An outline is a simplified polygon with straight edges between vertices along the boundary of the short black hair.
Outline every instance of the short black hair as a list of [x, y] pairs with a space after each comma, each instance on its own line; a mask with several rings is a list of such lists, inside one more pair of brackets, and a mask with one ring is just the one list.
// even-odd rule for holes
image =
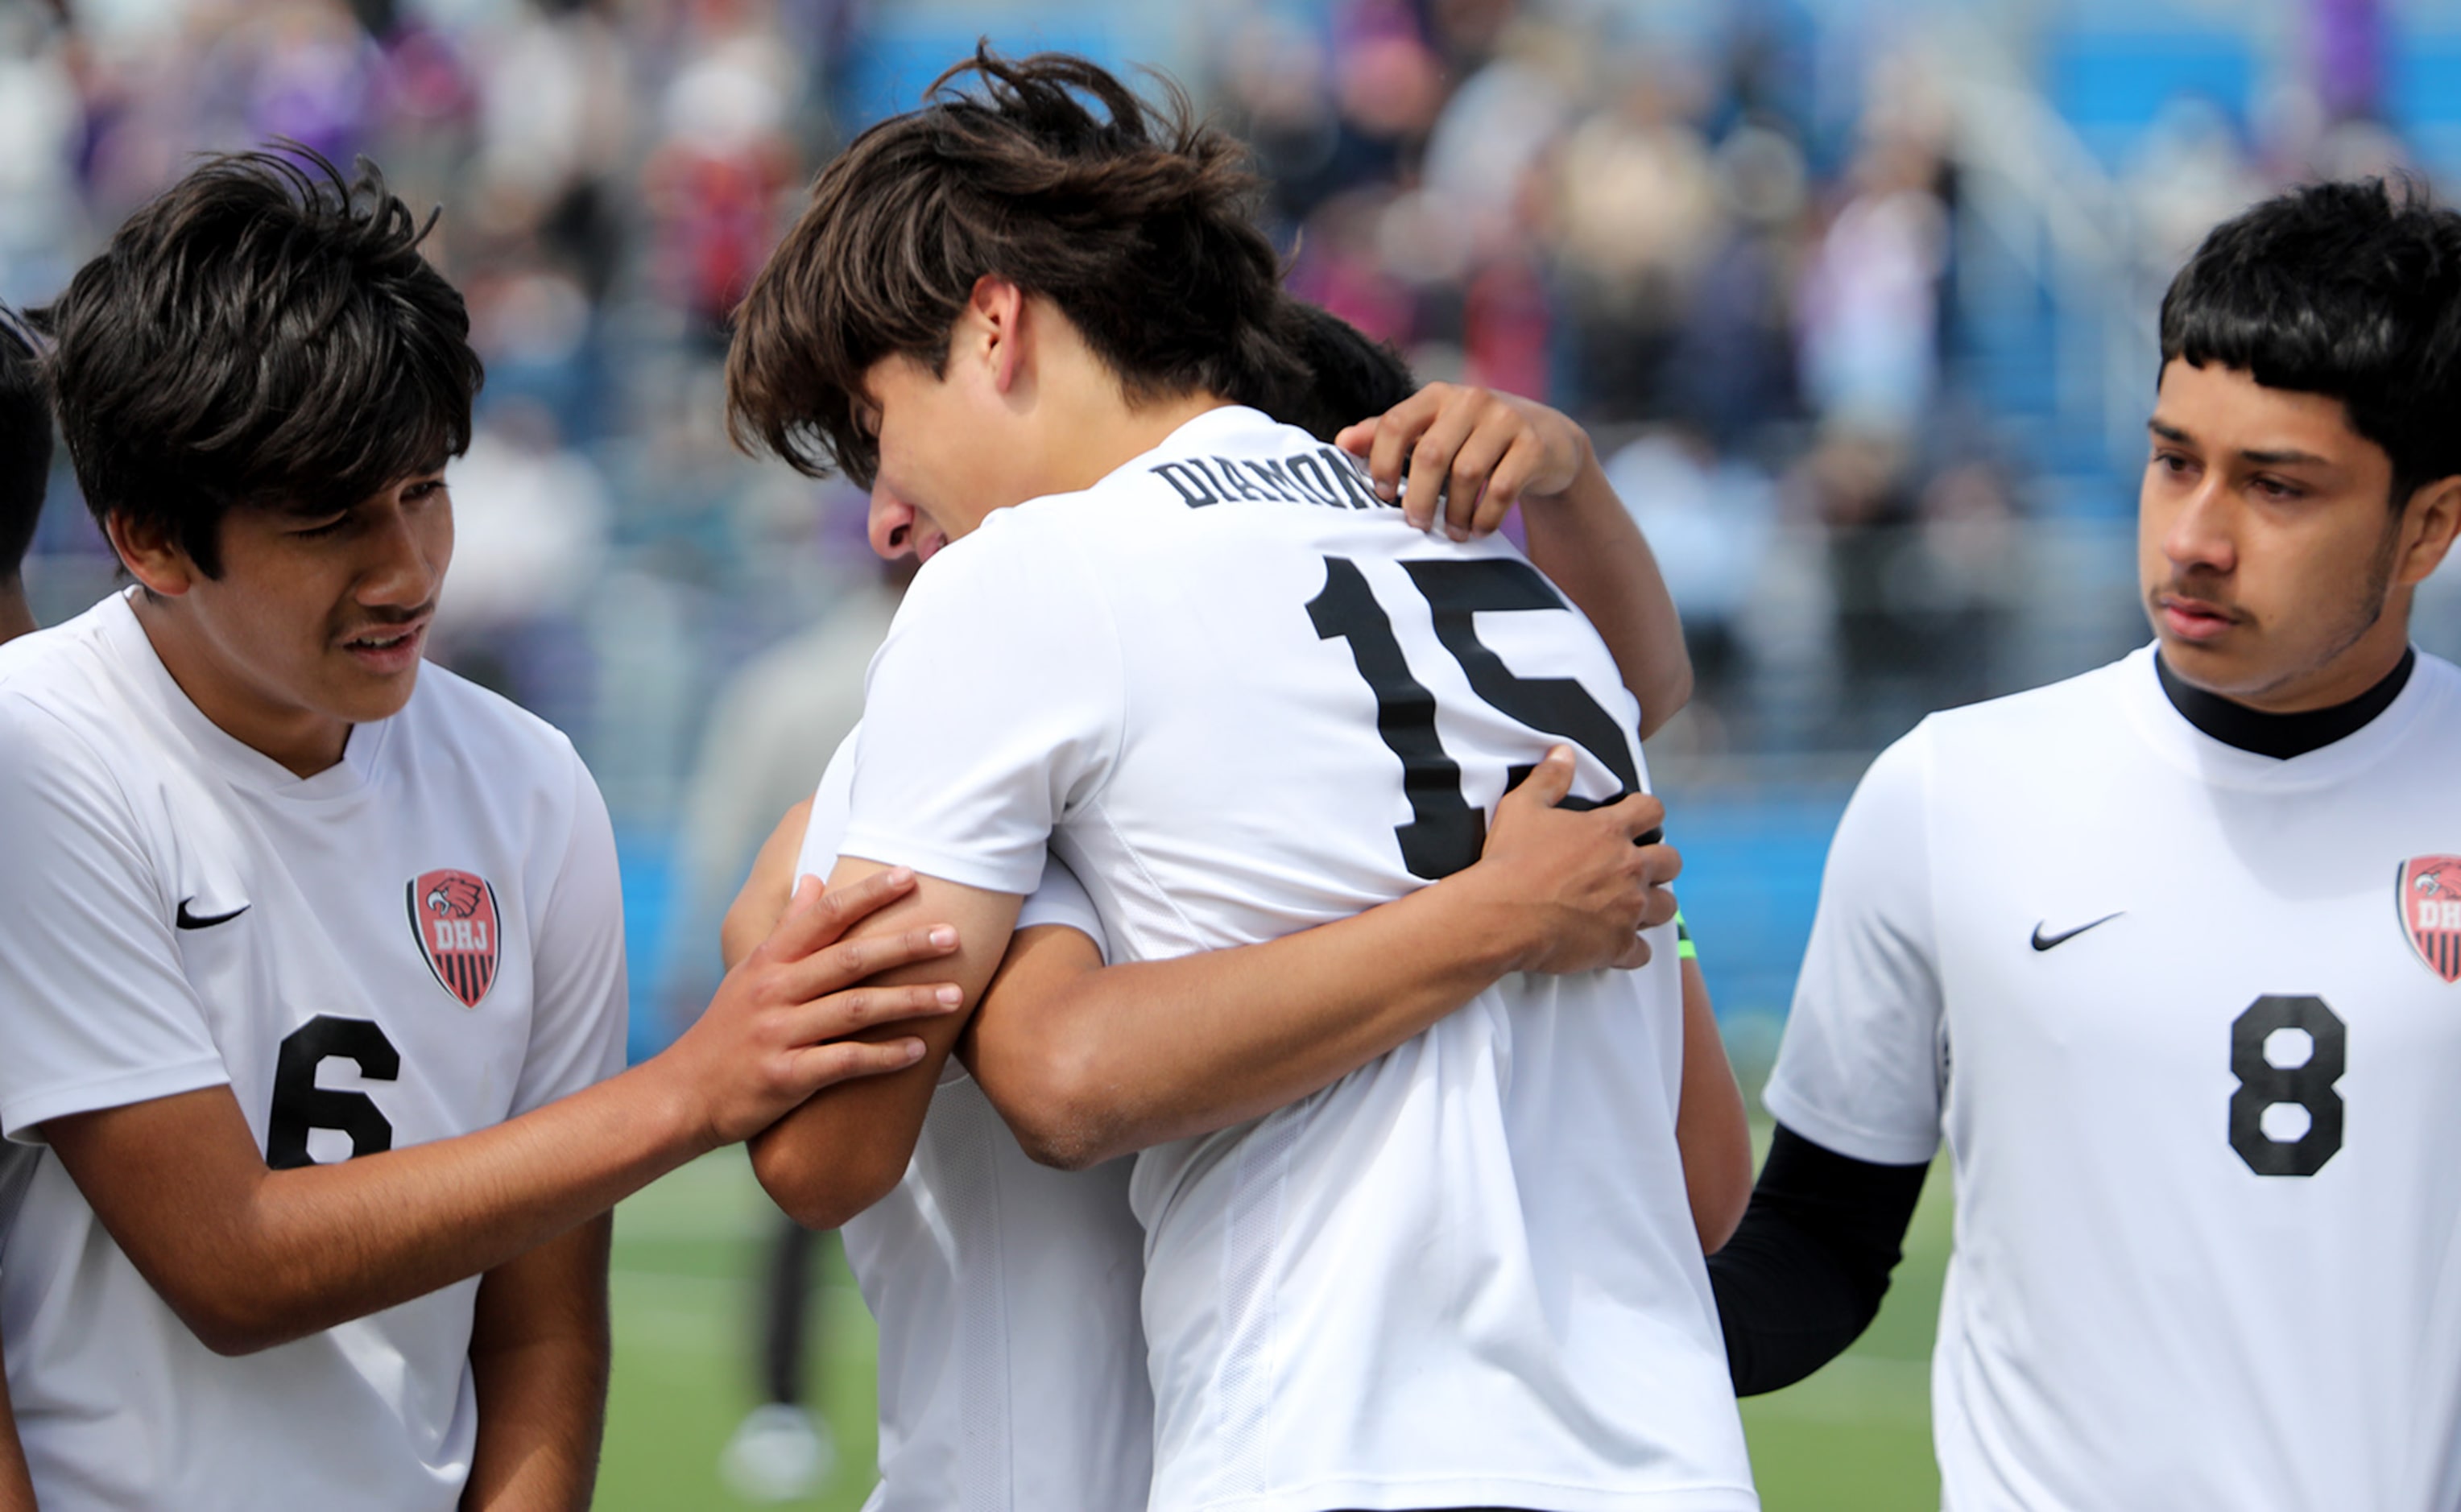
[[286, 142], [276, 150], [212, 156], [134, 214], [38, 319], [55, 340], [50, 370], [64, 439], [94, 517], [160, 524], [206, 575], [219, 574], [219, 527], [224, 513], [239, 503], [317, 515], [347, 506], [467, 450], [473, 401], [483, 377], [461, 297], [417, 249], [435, 218], [422, 224], [365, 158], [351, 180], [317, 154]]
[[0, 585], [17, 578], [32, 538], [44, 499], [54, 445], [51, 413], [36, 354], [6, 308], [0, 306]]
[[2398, 511], [2426, 483], [2461, 473], [2461, 214], [2432, 205], [2422, 186], [2370, 180], [2316, 183], [2267, 200], [2215, 228], [2172, 282], [2161, 306], [2161, 360], [2240, 369], [2265, 387], [2310, 393], [2341, 400], [2352, 430], [2386, 452], [2393, 470], [2392, 505]]
[[1286, 391], [1265, 406], [1276, 420], [1306, 429], [1328, 443], [1342, 428], [1387, 412], [1416, 392], [1418, 385], [1403, 357], [1388, 343], [1375, 340], [1341, 318], [1314, 304], [1288, 298], [1280, 329], [1283, 341], [1303, 370], [1300, 377], [1284, 385]]

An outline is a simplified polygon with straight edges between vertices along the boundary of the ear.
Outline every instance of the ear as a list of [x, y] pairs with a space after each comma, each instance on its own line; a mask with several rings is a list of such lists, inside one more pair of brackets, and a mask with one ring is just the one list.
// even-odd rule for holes
[[2396, 570], [2396, 581], [2403, 586], [2417, 585], [2436, 570], [2461, 532], [2461, 474], [2434, 480], [2418, 488], [2406, 507], [2402, 529], [2404, 537]]
[[117, 511], [106, 516], [103, 529], [122, 564], [143, 587], [159, 597], [175, 597], [184, 594], [203, 574], [159, 522], [139, 522]]
[[985, 275], [976, 281], [960, 322], [961, 327], [969, 327], [988, 364], [995, 390], [1004, 394], [1012, 391], [1029, 359], [1030, 339], [1025, 332], [1026, 294], [1016, 284], [996, 275]]

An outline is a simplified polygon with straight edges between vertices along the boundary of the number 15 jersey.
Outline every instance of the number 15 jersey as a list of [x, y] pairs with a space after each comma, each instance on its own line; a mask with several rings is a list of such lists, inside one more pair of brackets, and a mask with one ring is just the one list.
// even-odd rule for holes
[[[13, 1141], [38, 1140], [46, 1120], [226, 1084], [270, 1166], [338, 1161], [471, 1132], [583, 1088], [621, 1066], [625, 1018], [620, 904], [610, 828], [594, 785], [564, 736], [490, 693], [428, 666], [400, 713], [353, 729], [342, 762], [303, 780], [213, 725], [170, 678], [125, 597], [114, 596], [75, 621], [11, 644], [0, 662], [0, 1123]], [[0, 1314], [17, 1421], [45, 1510], [326, 1507], [446, 1512], [458, 1503], [478, 1424], [468, 1356], [477, 1279], [240, 1359], [211, 1354], [149, 1287], [54, 1159], [42, 1158], [0, 1255]]]
[[[1204, 414], [1090, 490], [1001, 510], [922, 569], [872, 670], [843, 851], [997, 892], [1030, 892], [1049, 843], [1089, 891], [1118, 962], [1270, 940], [1393, 899], [1475, 861], [1487, 814], [1514, 776], [1561, 740], [1581, 752], [1577, 793], [1597, 799], [1640, 784], [1633, 706], [1598, 636], [1505, 541], [1457, 544], [1409, 530], [1339, 454], [1251, 410]], [[1143, 1309], [1156, 1404], [1155, 1507], [1304, 1512], [1332, 1507], [1751, 1508], [1748, 1469], [1674, 1136], [1681, 1034], [1675, 941], [1666, 928], [1646, 970], [1507, 979], [1395, 1052], [1265, 1119], [1140, 1156], [1130, 1197], [1148, 1236]]]
[[2461, 672], [2428, 656], [2384, 713], [2346, 738], [2286, 760], [2237, 751], [2196, 731], [2161, 692], [2150, 649], [2079, 679], [1933, 717], [1876, 760], [1840, 822], [1803, 977], [1765, 1104], [1787, 1127], [1848, 1157], [1898, 1164], [1930, 1160], [1944, 1127], [1956, 1166], [1957, 1231], [1932, 1374], [1935, 1426], [1946, 1506], [1960, 1512], [2243, 1512], [2461, 1506]]

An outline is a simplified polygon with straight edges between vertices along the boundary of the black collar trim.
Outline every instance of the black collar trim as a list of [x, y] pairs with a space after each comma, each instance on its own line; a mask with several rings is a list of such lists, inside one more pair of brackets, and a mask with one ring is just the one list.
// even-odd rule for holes
[[2279, 759], [2288, 759], [2342, 740], [2365, 726], [2389, 707], [2405, 687], [2415, 666], [2415, 649], [2407, 649], [2399, 664], [2373, 687], [2351, 700], [2324, 709], [2288, 713], [2266, 713], [2194, 686], [2177, 677], [2157, 650], [2154, 663], [2162, 690], [2178, 713], [2196, 729], [2215, 740], [2237, 749]]

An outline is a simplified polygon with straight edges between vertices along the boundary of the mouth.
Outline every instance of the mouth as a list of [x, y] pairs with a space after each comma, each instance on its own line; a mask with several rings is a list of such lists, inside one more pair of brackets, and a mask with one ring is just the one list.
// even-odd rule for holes
[[392, 675], [415, 667], [420, 656], [430, 617], [423, 614], [406, 625], [372, 626], [337, 643], [363, 670], [378, 675]]
[[2206, 644], [2217, 639], [2244, 621], [2244, 614], [2213, 603], [2179, 594], [2162, 593], [2153, 598], [2157, 621], [2172, 635], [2191, 644]]

